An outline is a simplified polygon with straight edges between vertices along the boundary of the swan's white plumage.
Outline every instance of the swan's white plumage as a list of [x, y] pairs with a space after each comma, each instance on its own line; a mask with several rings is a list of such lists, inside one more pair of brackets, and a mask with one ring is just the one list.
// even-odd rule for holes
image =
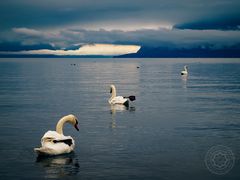
[[181, 75], [188, 75], [188, 68], [185, 64], [184, 69], [185, 70], [181, 71]]
[[109, 100], [108, 99], [109, 104], [113, 105], [117, 104], [122, 105], [130, 103], [128, 102], [130, 101], [126, 98], [122, 96], [116, 96], [116, 89], [114, 85], [111, 85], [110, 88], [110, 93], [112, 94]]
[[[56, 132], [57, 131], [49, 131], [45, 133], [41, 140], [41, 144], [45, 151], [47, 150], [48, 151], [46, 153], [50, 154], [55, 155], [72, 152], [75, 146], [75, 143], [72, 137], [70, 136], [65, 136]], [[72, 145], [70, 146], [62, 142], [55, 143], [52, 141], [57, 140], [68, 140], [66, 139], [71, 139], [72, 141]]]
[[[34, 148], [34, 151], [38, 153], [40, 155], [56, 155], [68, 153], [72, 152], [74, 150], [75, 144], [74, 139], [70, 136], [65, 136], [62, 134], [55, 131], [47, 131], [41, 139], [41, 143], [42, 147], [38, 148]], [[69, 116], [71, 116], [70, 118], [75, 119], [76, 119], [75, 116], [71, 115], [63, 117], [60, 121], [59, 119], [58, 125], [60, 123], [64, 124], [65, 122], [70, 121], [70, 123], [74, 123], [71, 119], [69, 120]], [[61, 141], [64, 140], [71, 140], [72, 144], [70, 145], [67, 144], [63, 142], [55, 142], [57, 141]], [[62, 130], [62, 125], [61, 128]], [[76, 121], [77, 123], [77, 120]]]
[[127, 101], [129, 100], [127, 99], [122, 96], [117, 96], [115, 97], [110, 100], [109, 99], [109, 103], [113, 105], [116, 104], [123, 104]]

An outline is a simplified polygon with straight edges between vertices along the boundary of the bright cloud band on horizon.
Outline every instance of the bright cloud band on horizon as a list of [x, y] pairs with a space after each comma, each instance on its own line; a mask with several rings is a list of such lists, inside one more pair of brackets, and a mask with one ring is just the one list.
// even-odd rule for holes
[[12, 54], [23, 55], [50, 55], [67, 56], [72, 55], [76, 56], [91, 55], [97, 55], [110, 56], [125, 55], [123, 54], [137, 53], [138, 51], [141, 47], [136, 45], [124, 45], [104, 44], [88, 44], [82, 46], [78, 49], [74, 50], [51, 50], [47, 49], [31, 50], [26, 51], [8, 52], [1, 52], [0, 54], [9, 54], [14, 55]]

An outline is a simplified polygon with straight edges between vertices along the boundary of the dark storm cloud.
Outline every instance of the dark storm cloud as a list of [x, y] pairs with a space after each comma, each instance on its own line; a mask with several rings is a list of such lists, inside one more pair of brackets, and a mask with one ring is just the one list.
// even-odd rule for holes
[[168, 0], [170, 1], [162, 0], [123, 0], [119, 1], [113, 0], [45, 0], [38, 1], [26, 0], [9, 0], [0, 2], [0, 9], [1, 15], [0, 20], [1, 28], [3, 29], [17, 27], [42, 28], [51, 28], [73, 24], [77, 24], [82, 27], [86, 24], [103, 24], [98, 28], [103, 28], [109, 24], [118, 22], [121, 23], [124, 19], [124, 22], [128, 21], [133, 24], [135, 21], [144, 22], [156, 22], [154, 23], [168, 22], [173, 25], [186, 23], [201, 19], [208, 19], [212, 17], [215, 19], [227, 17], [239, 17], [240, 13], [239, 10], [240, 0], [213, 0], [209, 1], [203, 0]]
[[48, 49], [54, 50], [54, 48], [49, 44], [41, 44], [25, 45], [21, 44], [21, 42], [3, 42], [5, 43], [0, 43], [0, 51], [14, 51], [31, 50]]
[[119, 3], [116, 1], [96, 1], [74, 0], [44, 0], [40, 1], [18, 0], [11, 0], [9, 1], [0, 2], [1, 6], [0, 5], [1, 15], [0, 22], [2, 26], [7, 28], [16, 27], [26, 27], [51, 28], [73, 24], [77, 24], [82, 25], [99, 21], [114, 20], [123, 18], [127, 18], [130, 14], [134, 14], [135, 11], [138, 11], [138, 8], [131, 4], [127, 5], [124, 3]]
[[119, 1], [115, 0], [43, 0], [39, 1], [27, 0], [9, 0], [0, 2], [0, 42], [2, 47], [6, 44], [9, 48], [9, 43], [13, 43], [15, 48], [23, 48], [46, 46], [54, 48], [64, 48], [86, 43], [102, 43], [125, 44], [133, 44], [147, 46], [165, 46], [170, 48], [181, 47], [185, 47], [206, 46], [214, 48], [223, 47], [228, 47], [239, 43], [240, 11], [240, 1], [238, 0], [170, 0], [123, 0]]
[[210, 29], [227, 30], [240, 30], [240, 17], [224, 17], [220, 18], [220, 16], [218, 19], [214, 19], [208, 18], [210, 19], [197, 20], [199, 21], [190, 22], [179, 24], [174, 25], [174, 28], [181, 29], [190, 29], [203, 30]]

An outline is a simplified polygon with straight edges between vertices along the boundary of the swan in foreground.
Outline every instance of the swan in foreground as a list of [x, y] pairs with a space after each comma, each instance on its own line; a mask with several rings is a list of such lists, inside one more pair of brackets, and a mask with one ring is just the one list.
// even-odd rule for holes
[[111, 85], [110, 88], [110, 93], [112, 94], [109, 100], [108, 99], [109, 104], [114, 105], [116, 104], [121, 105], [129, 106], [129, 100], [132, 101], [134, 101], [136, 99], [135, 96], [124, 97], [122, 96], [116, 96], [116, 89], [114, 85]]
[[185, 70], [181, 71], [181, 75], [188, 75], [188, 68], [185, 64], [184, 69]]
[[56, 126], [56, 131], [47, 131], [44, 135], [41, 140], [41, 143], [42, 147], [38, 148], [34, 148], [34, 151], [39, 155], [58, 155], [72, 152], [75, 146], [75, 144], [73, 138], [70, 136], [64, 136], [63, 133], [63, 126], [65, 123], [69, 123], [73, 125], [76, 129], [78, 131], [79, 131], [78, 126], [78, 122], [77, 118], [73, 115], [70, 114], [61, 118], [58, 122]]

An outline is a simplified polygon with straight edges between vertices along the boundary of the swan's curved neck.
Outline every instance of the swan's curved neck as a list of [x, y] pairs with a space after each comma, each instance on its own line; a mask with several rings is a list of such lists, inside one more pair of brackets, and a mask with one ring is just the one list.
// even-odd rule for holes
[[68, 122], [70, 120], [68, 118], [64, 117], [62, 118], [58, 121], [58, 122], [56, 126], [56, 132], [60, 134], [63, 134], [63, 127], [64, 123]]
[[116, 98], [116, 89], [113, 85], [111, 88], [112, 88], [112, 92], [111, 95], [110, 100], [114, 98], [115, 96]]
[[188, 72], [187, 71], [187, 67], [185, 66], [184, 66], [184, 71]]

